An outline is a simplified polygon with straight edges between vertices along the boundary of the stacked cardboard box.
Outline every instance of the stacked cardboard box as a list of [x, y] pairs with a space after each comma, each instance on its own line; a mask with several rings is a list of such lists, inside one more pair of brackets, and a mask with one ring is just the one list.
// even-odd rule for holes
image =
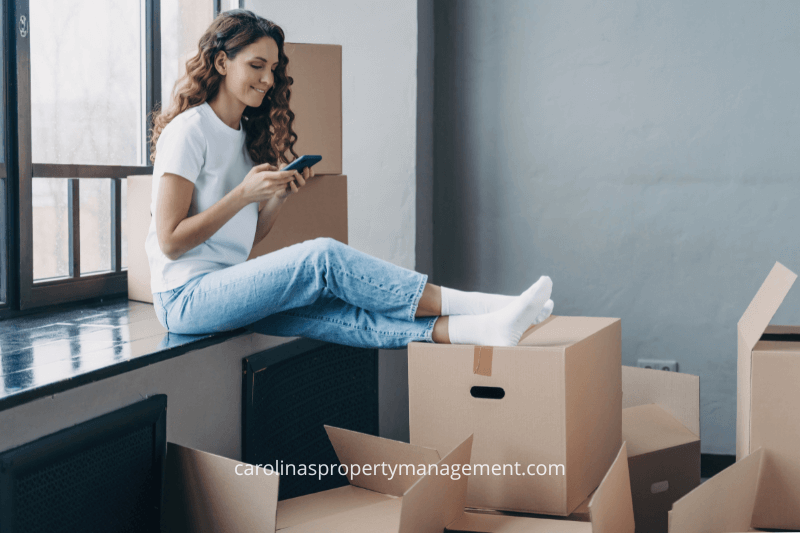
[[[294, 244], [318, 237], [331, 237], [347, 244], [347, 178], [342, 173], [342, 48], [337, 45], [286, 43], [285, 51], [289, 59], [288, 73], [293, 79], [290, 107], [295, 114], [293, 127], [298, 137], [294, 150], [299, 154], [322, 155], [322, 159], [314, 168], [316, 176], [286, 201], [276, 222], [267, 237], [253, 248], [248, 260]], [[129, 299], [152, 303], [149, 264], [144, 245], [151, 221], [152, 175], [127, 177], [128, 257], [128, 291]]]
[[[474, 512], [458, 527], [489, 527], [487, 516], [510, 516], [499, 511], [567, 517], [598, 487], [616, 459], [625, 457], [625, 488], [603, 491], [630, 500], [627, 453], [622, 445], [622, 399], [619, 318], [554, 317], [525, 331], [517, 347], [503, 347], [411, 343], [408, 350], [410, 439], [413, 444], [446, 450], [455, 444], [454, 436], [468, 432], [474, 434], [472, 469], [467, 492], [467, 505]], [[562, 527], [586, 527], [567, 520], [561, 520]], [[633, 531], [633, 514], [630, 508], [630, 526], [616, 531]], [[547, 474], [529, 468], [547, 466]], [[562, 470], [552, 474], [553, 465], [561, 465]], [[484, 472], [488, 468], [497, 468], [497, 472]]]
[[[456, 465], [469, 464], [473, 436], [468, 437], [441, 459], [434, 450], [327, 426], [326, 430], [341, 464], [366, 466], [385, 463], [395, 468], [397, 474], [393, 478], [362, 472], [349, 478], [349, 486], [278, 502], [279, 474], [268, 475], [262, 468], [255, 468], [246, 476], [247, 464], [169, 443], [165, 471], [165, 490], [162, 525], [169, 532], [206, 532], [357, 533], [439, 533], [462, 514], [468, 477], [442, 474]], [[436, 465], [426, 475], [417, 470], [399, 469], [399, 465], [423, 466]]]
[[522, 514], [497, 511], [486, 512], [474, 510], [467, 511], [457, 520], [447, 527], [446, 532], [517, 533], [628, 533], [634, 531], [634, 521], [629, 478], [626, 446], [624, 442], [614, 461], [588, 503], [589, 518], [586, 522], [556, 519], [540, 516], [526, 516]]

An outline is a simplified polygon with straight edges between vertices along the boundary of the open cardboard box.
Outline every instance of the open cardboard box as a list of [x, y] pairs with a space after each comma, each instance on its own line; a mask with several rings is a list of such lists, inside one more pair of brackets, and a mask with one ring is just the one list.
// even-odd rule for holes
[[752, 526], [760, 528], [789, 529], [800, 529], [800, 418], [800, 326], [774, 326], [768, 325], [798, 276], [780, 263], [776, 263], [738, 323], [737, 414], [737, 435], [736, 444], [737, 460], [742, 460], [759, 447], [770, 451], [763, 464], [762, 485], [758, 492], [753, 513]]
[[[673, 503], [700, 484], [700, 425], [699, 376], [624, 366], [622, 370], [623, 405], [622, 416], [622, 436], [628, 447], [628, 462], [636, 530], [640, 533], [666, 533], [668, 529], [668, 513]], [[591, 496], [568, 517], [572, 520], [590, 521], [589, 506]]]
[[469, 511], [447, 527], [446, 531], [454, 533], [459, 532], [502, 533], [633, 533], [635, 529], [626, 447], [624, 442], [614, 461], [588, 503], [589, 517], [588, 522], [517, 515], [495, 511], [491, 512]]
[[[308, 180], [305, 186], [286, 200], [276, 221], [267, 236], [252, 249], [248, 260], [297, 243], [319, 237], [329, 237], [344, 243], [348, 243], [347, 202], [347, 177], [343, 175], [324, 175]], [[149, 260], [145, 250], [145, 242], [151, 222], [152, 175], [141, 175], [127, 177], [128, 249], [128, 299], [152, 303]]]
[[597, 487], [621, 447], [621, 390], [620, 319], [558, 316], [529, 329], [516, 347], [500, 347], [419, 343], [410, 343], [408, 349], [410, 442], [442, 451], [451, 449], [458, 444], [457, 435], [474, 433], [472, 465], [520, 465], [519, 472], [525, 472], [529, 465], [564, 465], [561, 475], [509, 475], [472, 474], [468, 485], [467, 505], [474, 508], [567, 516]]
[[467, 437], [443, 458], [434, 450], [333, 427], [325, 426], [341, 464], [376, 465], [437, 465], [438, 474], [416, 475], [419, 471], [395, 470], [395, 475], [387, 477], [363, 473], [348, 477], [350, 485], [339, 488], [278, 502], [279, 475], [266, 473], [262, 467], [257, 475], [237, 475], [236, 471], [244, 472], [244, 463], [170, 443], [167, 449], [164, 506], [162, 522], [167, 532], [198, 532], [321, 533], [439, 533], [463, 513], [468, 477], [463, 475], [456, 479], [442, 473], [445, 466], [450, 473], [453, 466], [470, 463], [472, 436]]
[[669, 533], [717, 533], [758, 531], [754, 528], [754, 514], [756, 503], [766, 486], [764, 484], [765, 465], [771, 458], [771, 451], [760, 448], [714, 476], [674, 503], [669, 515]]
[[701, 455], [700, 426], [700, 381], [698, 376], [642, 368], [622, 366], [623, 405], [622, 418], [622, 439], [628, 443], [628, 457], [634, 513], [637, 533], [667, 533], [669, 511], [675, 502], [700, 484], [700, 459]]

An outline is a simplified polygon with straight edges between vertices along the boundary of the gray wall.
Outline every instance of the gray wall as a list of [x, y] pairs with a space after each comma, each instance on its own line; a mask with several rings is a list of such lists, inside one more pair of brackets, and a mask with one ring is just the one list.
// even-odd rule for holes
[[[730, 454], [735, 453], [736, 323], [776, 259], [800, 272], [797, 240], [800, 223], [800, 68], [800, 1], [501, 1], [437, 0], [435, 7], [435, 82], [434, 281], [461, 289], [519, 293], [544, 273], [554, 278], [555, 314], [622, 317], [624, 365], [643, 357], [677, 359], [681, 371], [701, 376], [702, 452]], [[800, 323], [800, 289], [794, 289], [775, 318], [775, 323]]]

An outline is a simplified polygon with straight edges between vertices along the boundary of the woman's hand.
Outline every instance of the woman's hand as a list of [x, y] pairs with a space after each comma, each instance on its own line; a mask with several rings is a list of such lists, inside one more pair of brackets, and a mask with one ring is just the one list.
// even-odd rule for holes
[[[282, 197], [279, 195], [281, 199], [284, 199], [290, 195], [298, 192], [300, 187], [304, 186], [307, 180], [315, 175], [313, 169], [306, 167], [301, 172], [295, 171], [295, 180], [289, 182], [289, 186], [284, 189]], [[281, 165], [281, 169], [285, 168], [288, 165], [285, 163]]]
[[[287, 195], [288, 184], [300, 176], [297, 171], [280, 171], [276, 166], [267, 163], [253, 167], [241, 183], [237, 186], [239, 194], [245, 204], [256, 202], [262, 204], [274, 199], [284, 199]], [[294, 190], [296, 193], [296, 186]]]

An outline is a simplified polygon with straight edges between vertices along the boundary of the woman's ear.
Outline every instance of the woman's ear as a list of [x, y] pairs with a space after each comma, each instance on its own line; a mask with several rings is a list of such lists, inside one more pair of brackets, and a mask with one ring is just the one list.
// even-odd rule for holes
[[219, 74], [224, 76], [226, 74], [227, 54], [223, 51], [219, 51], [215, 57], [214, 61], [214, 65]]

